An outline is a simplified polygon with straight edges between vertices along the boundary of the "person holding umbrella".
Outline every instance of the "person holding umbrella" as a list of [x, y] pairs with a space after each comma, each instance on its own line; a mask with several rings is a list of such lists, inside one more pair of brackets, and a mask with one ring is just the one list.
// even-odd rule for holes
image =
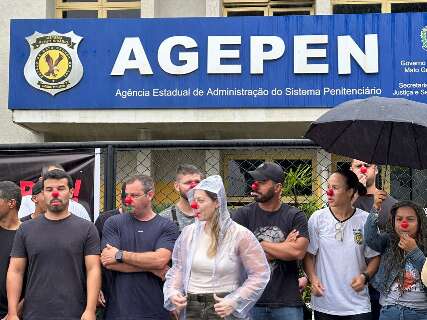
[[381, 253], [381, 262], [378, 272], [372, 280], [372, 284], [380, 293], [380, 303], [382, 307], [379, 320], [394, 320], [403, 319], [407, 320], [418, 319], [427, 319], [427, 290], [421, 279], [422, 268], [426, 261], [427, 245], [427, 219], [422, 208], [411, 201], [400, 201], [391, 208], [390, 218], [386, 227], [386, 232], [378, 232], [378, 213], [386, 196], [384, 190], [375, 194], [373, 209], [369, 216], [365, 225], [366, 244]]
[[356, 193], [366, 194], [366, 189], [359, 181], [356, 175], [350, 170], [339, 169], [328, 178], [328, 188], [327, 192], [329, 207], [318, 210], [310, 217], [308, 224], [309, 228], [310, 242], [304, 262], [305, 271], [309, 278], [312, 286], [312, 306], [316, 320], [333, 320], [337, 319], [360, 320], [371, 320], [371, 307], [368, 292], [367, 283], [377, 270], [379, 263], [379, 254], [367, 246], [364, 240], [364, 225], [369, 213], [351, 206]]
[[[358, 195], [356, 199], [353, 203], [353, 207], [359, 208], [365, 211], [370, 212], [373, 206], [375, 193], [382, 191], [376, 187], [376, 178], [378, 174], [378, 165], [372, 164], [354, 158], [351, 162], [351, 169], [357, 176], [360, 182], [366, 187], [367, 191], [366, 195]], [[386, 196], [381, 206], [378, 217], [378, 226], [381, 230], [385, 230], [391, 207], [398, 201], [389, 195]], [[381, 306], [379, 302], [380, 296], [379, 292], [373, 288], [371, 284], [368, 285], [371, 305], [372, 320], [378, 320], [380, 314]]]
[[[378, 166], [375, 164], [370, 164], [366, 162], [357, 159], [353, 159], [351, 163], [351, 169], [357, 176], [360, 182], [366, 187], [367, 191], [366, 195], [359, 195], [353, 204], [354, 207], [359, 208], [365, 211], [370, 212], [373, 206], [374, 202], [374, 194], [379, 191], [376, 184], [376, 178], [378, 174]], [[384, 229], [387, 223], [390, 212], [391, 207], [398, 201], [391, 196], [387, 194], [381, 206], [379, 213], [379, 220], [378, 222], [380, 229]]]

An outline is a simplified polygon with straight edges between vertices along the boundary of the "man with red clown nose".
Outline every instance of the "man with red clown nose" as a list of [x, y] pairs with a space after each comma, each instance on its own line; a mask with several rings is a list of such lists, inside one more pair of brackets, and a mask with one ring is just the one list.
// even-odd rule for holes
[[156, 214], [153, 210], [152, 203], [155, 193], [153, 179], [146, 175], [136, 175], [126, 180], [123, 213], [113, 216], [105, 222], [103, 230], [101, 262], [105, 268], [112, 271], [114, 280], [111, 287], [110, 298], [106, 307], [104, 319], [109, 320], [124, 319], [128, 320], [145, 319], [170, 320], [169, 311], [163, 308], [162, 275], [167, 268], [175, 242], [178, 237], [178, 228], [172, 221]]
[[381, 190], [377, 188], [376, 183], [376, 177], [378, 174], [378, 167], [374, 164], [369, 164], [363, 161], [353, 159], [351, 163], [351, 169], [357, 176], [360, 182], [365, 186], [367, 190], [367, 194], [363, 196], [359, 196], [353, 204], [354, 207], [359, 208], [367, 212], [370, 212], [373, 206], [374, 202], [374, 197], [375, 193], [380, 192], [382, 193], [384, 197], [379, 214], [379, 220], [378, 222], [380, 229], [384, 229], [388, 219], [391, 207], [398, 201]]
[[[8, 313], [7, 320], [18, 320], [17, 310], [19, 300], [25, 284], [25, 291], [23, 311], [23, 319], [30, 320], [46, 319], [95, 320], [95, 311], [101, 284], [100, 254], [100, 242], [97, 230], [93, 223], [71, 214], [68, 210], [69, 202], [73, 192], [73, 182], [71, 177], [62, 170], [55, 169], [44, 174], [42, 178], [44, 200], [46, 204], [46, 212], [37, 218], [28, 221], [22, 224], [16, 235], [11, 255], [10, 265], [7, 276]], [[25, 271], [27, 275], [27, 282], [23, 283]]]
[[[390, 196], [384, 191], [377, 188], [376, 183], [376, 177], [378, 174], [378, 167], [374, 164], [369, 164], [361, 160], [353, 159], [351, 163], [351, 169], [357, 176], [359, 180], [367, 189], [367, 194], [362, 196], [356, 196], [356, 199], [353, 204], [354, 207], [361, 209], [367, 212], [371, 212], [374, 204], [374, 197], [377, 193], [383, 200], [378, 217], [378, 225], [381, 230], [385, 230], [386, 225], [389, 217], [391, 208], [398, 201]], [[378, 320], [380, 312], [379, 293], [369, 284], [369, 292], [371, 300], [371, 306], [372, 320]]]
[[204, 179], [204, 175], [199, 168], [191, 164], [181, 164], [177, 166], [174, 187], [175, 191], [179, 194], [179, 200], [175, 203], [161, 212], [160, 215], [173, 221], [176, 223], [180, 231], [186, 226], [194, 222], [194, 213], [187, 197], [187, 193], [197, 185], [200, 181]]
[[256, 202], [238, 209], [232, 217], [235, 221], [252, 231], [260, 242], [270, 264], [271, 278], [264, 292], [252, 310], [252, 319], [257, 320], [274, 320], [278, 319], [297, 320], [303, 320], [303, 303], [300, 296], [298, 277], [298, 261], [304, 257], [309, 241], [307, 220], [303, 212], [296, 208], [281, 203], [281, 196], [284, 177], [283, 169], [277, 163], [265, 162], [255, 170], [248, 172], [254, 180], [251, 194]]

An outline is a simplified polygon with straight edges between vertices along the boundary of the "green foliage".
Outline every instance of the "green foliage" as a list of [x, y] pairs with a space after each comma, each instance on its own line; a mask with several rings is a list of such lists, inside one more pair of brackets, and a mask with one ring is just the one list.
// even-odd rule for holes
[[[318, 200], [313, 196], [307, 196], [304, 198], [304, 202], [300, 202], [298, 198], [302, 190], [311, 189], [312, 187], [312, 177], [311, 166], [307, 165], [300, 165], [295, 169], [291, 168], [290, 170], [285, 173], [283, 189], [282, 190], [282, 196], [291, 196], [293, 203], [291, 204], [297, 207], [306, 214], [307, 217], [311, 216], [312, 213], [321, 208]], [[305, 304], [310, 303], [311, 297], [311, 286], [312, 285], [308, 284], [302, 293], [302, 298]], [[302, 276], [302, 269], [300, 269], [301, 273], [300, 276]]]
[[282, 195], [294, 197], [293, 198], [295, 206], [298, 202], [298, 195], [300, 191], [306, 188], [311, 188], [312, 180], [311, 167], [308, 165], [300, 165], [296, 169], [290, 168], [285, 174], [284, 183], [282, 191]]
[[291, 168], [285, 173], [284, 184], [282, 190], [282, 196], [289, 196], [292, 200], [291, 204], [297, 207], [305, 213], [308, 217], [314, 212], [320, 208], [318, 201], [312, 196], [305, 196], [303, 203], [299, 201], [298, 197], [302, 192], [302, 190], [312, 189], [312, 177], [311, 166], [306, 164], [304, 165], [298, 165], [297, 169]]

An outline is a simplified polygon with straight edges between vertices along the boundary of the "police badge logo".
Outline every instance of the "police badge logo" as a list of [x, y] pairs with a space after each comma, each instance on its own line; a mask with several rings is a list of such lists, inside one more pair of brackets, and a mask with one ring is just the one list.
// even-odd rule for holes
[[427, 51], [427, 26], [426, 26], [422, 28], [420, 34], [422, 44], [422, 48]]
[[24, 68], [24, 75], [28, 83], [35, 88], [47, 92], [53, 96], [60, 92], [64, 91], [73, 87], [78, 84], [83, 75], [83, 67], [77, 53], [77, 49], [80, 42], [83, 38], [77, 35], [73, 31], [63, 34], [53, 31], [48, 34], [43, 34], [36, 32], [32, 35], [26, 38], [30, 46], [31, 52]]
[[353, 229], [354, 240], [356, 244], [361, 245], [363, 244], [363, 237], [362, 230], [360, 229]]

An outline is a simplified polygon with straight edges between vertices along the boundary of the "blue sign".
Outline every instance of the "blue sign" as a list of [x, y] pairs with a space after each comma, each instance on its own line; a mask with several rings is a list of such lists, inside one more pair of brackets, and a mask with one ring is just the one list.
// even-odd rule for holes
[[254, 17], [162, 19], [110, 19], [12, 20], [9, 77], [9, 109], [145, 109], [168, 108], [281, 108], [332, 107], [347, 100], [372, 96], [403, 97], [427, 103], [427, 14], [419, 13], [377, 14], [313, 16]]

